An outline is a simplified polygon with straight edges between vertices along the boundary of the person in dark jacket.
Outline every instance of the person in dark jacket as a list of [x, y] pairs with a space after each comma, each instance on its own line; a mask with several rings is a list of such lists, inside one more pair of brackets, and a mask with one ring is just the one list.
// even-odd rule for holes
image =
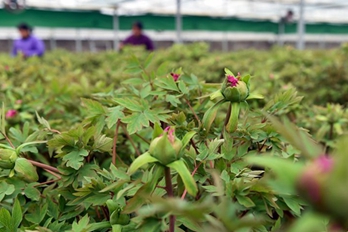
[[143, 24], [139, 22], [137, 22], [133, 24], [132, 29], [132, 35], [131, 35], [124, 40], [122, 44], [121, 42], [121, 48], [126, 45], [145, 46], [146, 50], [152, 51], [153, 49], [154, 51], [154, 46], [152, 41], [149, 37], [144, 34], [143, 33]]
[[39, 56], [43, 56], [43, 55], [45, 51], [45, 47], [43, 41], [36, 37], [32, 34], [32, 29], [28, 24], [24, 23], [22, 23], [17, 27], [20, 34], [21, 38], [20, 38], [14, 42], [13, 46], [12, 55], [16, 56], [20, 54], [25, 57]]

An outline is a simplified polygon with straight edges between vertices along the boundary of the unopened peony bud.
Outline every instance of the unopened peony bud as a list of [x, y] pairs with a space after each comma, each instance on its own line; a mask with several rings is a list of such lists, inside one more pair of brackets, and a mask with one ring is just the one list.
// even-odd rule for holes
[[177, 82], [180, 76], [180, 74], [175, 73], [171, 73], [171, 75], [176, 83], [176, 80]]
[[24, 158], [18, 158], [15, 163], [14, 169], [17, 177], [24, 180], [28, 182], [34, 182], [38, 181], [39, 178], [35, 167], [26, 159]]
[[13, 118], [17, 115], [17, 111], [13, 109], [12, 109], [8, 111], [7, 112], [5, 117], [9, 119], [9, 118]]
[[164, 133], [164, 134], [159, 137], [155, 138], [151, 143], [150, 145], [149, 152], [150, 154], [161, 162], [161, 164], [166, 165], [180, 159], [180, 152], [183, 145], [182, 144], [181, 140], [180, 140], [175, 136], [175, 132], [173, 128], [167, 128]]
[[323, 198], [323, 193], [326, 189], [323, 189], [323, 185], [327, 179], [327, 176], [331, 170], [333, 166], [333, 161], [329, 156], [323, 155], [318, 158], [311, 164], [307, 167], [301, 176], [298, 184], [298, 188], [300, 195], [310, 202], [316, 205], [320, 209], [322, 208]]
[[242, 80], [240, 76], [234, 77], [236, 76], [228, 75], [227, 76], [223, 84], [221, 91], [226, 100], [230, 101], [231, 102], [242, 102], [246, 100], [249, 95], [249, 88], [247, 84]]
[[17, 155], [15, 151], [10, 150], [6, 149], [0, 149], [0, 168], [5, 169], [12, 169], [14, 167], [16, 159], [17, 159]]

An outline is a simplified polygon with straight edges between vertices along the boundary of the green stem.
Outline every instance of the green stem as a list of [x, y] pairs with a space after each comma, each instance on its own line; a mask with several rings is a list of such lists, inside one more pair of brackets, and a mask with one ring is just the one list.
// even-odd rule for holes
[[234, 132], [237, 128], [238, 124], [238, 121], [240, 109], [240, 104], [238, 103], [231, 103], [231, 112], [228, 123], [226, 126], [226, 130], [230, 133]]
[[[165, 174], [166, 190], [169, 198], [174, 196], [173, 192], [172, 179], [169, 167], [165, 167], [165, 171], [164, 169]], [[170, 215], [169, 218], [169, 232], [174, 232], [175, 230], [175, 220], [176, 220], [174, 215]]]
[[117, 166], [116, 165], [117, 153], [117, 148], [118, 132], [120, 124], [120, 123], [119, 119], [117, 122], [114, 136], [113, 145], [112, 161], [113, 165]]

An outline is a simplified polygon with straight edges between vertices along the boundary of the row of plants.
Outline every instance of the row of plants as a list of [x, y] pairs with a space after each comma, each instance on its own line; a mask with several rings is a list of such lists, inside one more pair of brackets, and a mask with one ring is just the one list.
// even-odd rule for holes
[[[328, 52], [314, 51], [299, 52], [288, 48], [284, 50], [276, 49], [268, 53], [246, 51], [229, 54], [210, 54], [204, 44], [178, 46], [151, 54], [140, 51], [125, 51], [121, 54], [108, 53], [88, 55], [72, 54], [61, 51], [50, 53], [43, 59], [9, 59], [3, 55], [4, 64], [0, 69], [2, 107], [0, 121], [0, 231], [8, 232], [19, 231], [70, 231], [75, 232], [98, 231], [238, 231], [346, 231], [345, 167], [345, 136], [347, 117], [346, 109], [337, 103], [344, 99], [343, 91], [332, 96], [330, 85], [344, 90], [345, 68], [343, 64], [347, 56], [345, 48]], [[332, 70], [314, 77], [315, 67], [319, 70]], [[314, 83], [324, 82], [315, 87], [305, 83], [310, 78]], [[333, 63], [342, 71], [335, 74]], [[317, 60], [313, 58], [319, 54], [324, 56]], [[297, 66], [296, 71], [285, 65]]]

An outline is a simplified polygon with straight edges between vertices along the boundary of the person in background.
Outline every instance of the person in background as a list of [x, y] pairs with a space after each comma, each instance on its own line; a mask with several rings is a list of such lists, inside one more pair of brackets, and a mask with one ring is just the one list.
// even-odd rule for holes
[[132, 35], [126, 38], [121, 45], [121, 49], [126, 45], [134, 45], [138, 46], [141, 45], [146, 47], [146, 50], [150, 51], [154, 50], [154, 46], [152, 40], [147, 36], [143, 34], [143, 25], [141, 22], [137, 22], [133, 24], [132, 29]]
[[21, 38], [15, 41], [13, 45], [13, 49], [12, 54], [14, 56], [21, 55], [26, 58], [34, 56], [39, 56], [39, 57], [43, 56], [45, 51], [45, 47], [43, 41], [36, 37], [32, 34], [32, 29], [28, 24], [24, 23], [17, 25], [17, 28], [20, 34]]

